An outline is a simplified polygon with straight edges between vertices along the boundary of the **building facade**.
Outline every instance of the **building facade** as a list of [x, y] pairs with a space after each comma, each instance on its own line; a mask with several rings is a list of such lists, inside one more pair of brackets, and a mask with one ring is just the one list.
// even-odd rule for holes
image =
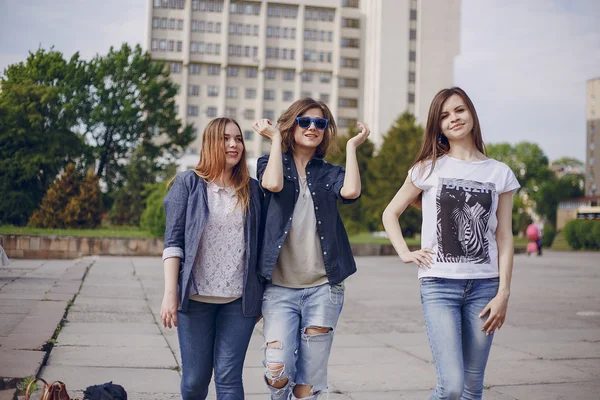
[[459, 52], [460, 0], [434, 1], [426, 0], [320, 0], [238, 1], [234, 0], [148, 0], [147, 48], [154, 59], [164, 60], [169, 63], [172, 79], [181, 87], [177, 97], [178, 115], [184, 123], [193, 123], [198, 137], [187, 151], [184, 170], [197, 162], [203, 126], [215, 116], [234, 117], [242, 127], [249, 159], [258, 157], [268, 151], [268, 143], [252, 131], [251, 123], [260, 117], [275, 120], [293, 101], [302, 97], [311, 97], [328, 103], [342, 134], [359, 119], [371, 125], [374, 143], [380, 144], [382, 136], [401, 113], [408, 110], [417, 116], [417, 122], [425, 123], [430, 100], [439, 89], [452, 85], [454, 73], [454, 58]]
[[598, 137], [600, 126], [600, 78], [596, 78], [588, 81], [586, 87], [586, 129], [587, 131], [585, 177], [586, 177], [585, 192], [586, 196], [594, 197], [599, 195], [600, 181], [600, 163], [595, 163], [595, 147], [600, 145], [600, 141]]

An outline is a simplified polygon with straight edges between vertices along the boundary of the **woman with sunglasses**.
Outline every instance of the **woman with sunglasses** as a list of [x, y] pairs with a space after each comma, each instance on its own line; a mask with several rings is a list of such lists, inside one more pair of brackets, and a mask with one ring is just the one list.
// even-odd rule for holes
[[234, 119], [216, 118], [209, 123], [203, 133], [201, 158], [194, 171], [186, 171], [177, 176], [164, 201], [166, 224], [163, 258], [164, 262], [165, 288], [160, 314], [164, 327], [177, 327], [182, 363], [181, 391], [183, 400], [206, 399], [213, 371], [217, 400], [244, 400], [242, 373], [245, 356], [257, 318], [260, 314], [263, 289], [257, 271], [262, 193], [257, 181], [250, 178], [246, 162], [246, 152], [240, 127]]
[[294, 102], [281, 116], [276, 127], [267, 119], [255, 122], [253, 128], [261, 135], [271, 140], [271, 153], [258, 159], [257, 176], [266, 196], [263, 208], [264, 237], [258, 272], [267, 282], [263, 299], [265, 354], [265, 378], [273, 400], [302, 399], [317, 399], [320, 393], [327, 389], [327, 365], [337, 322], [342, 309], [344, 294], [344, 280], [357, 270], [346, 232], [337, 209], [337, 202], [352, 203], [361, 195], [361, 184], [355, 149], [369, 137], [369, 129], [365, 124], [358, 123], [362, 131], [347, 142], [346, 170], [323, 160], [330, 148], [336, 144], [336, 126], [329, 108], [324, 103], [308, 98]]

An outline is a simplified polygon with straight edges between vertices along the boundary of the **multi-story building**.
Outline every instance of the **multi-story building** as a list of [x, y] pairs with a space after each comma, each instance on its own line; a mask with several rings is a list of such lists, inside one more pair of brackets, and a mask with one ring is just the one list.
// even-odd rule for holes
[[590, 197], [599, 195], [600, 181], [600, 163], [595, 163], [595, 146], [600, 145], [600, 141], [598, 136], [596, 130], [600, 129], [600, 109], [599, 105], [600, 99], [600, 77], [587, 81], [586, 100], [586, 125], [587, 129], [585, 177], [586, 177], [585, 194]]
[[197, 131], [197, 138], [188, 151], [190, 161], [184, 168], [194, 165], [197, 161], [202, 129], [210, 119], [221, 115], [234, 117], [242, 126], [249, 158], [258, 157], [268, 150], [268, 143], [252, 131], [251, 122], [262, 117], [274, 120], [296, 99], [309, 96], [327, 102], [342, 133], [359, 119], [371, 124], [374, 142], [380, 143], [381, 136], [401, 113], [407, 110], [415, 114], [421, 123], [425, 121], [429, 103], [436, 91], [453, 83], [453, 61], [458, 52], [460, 9], [460, 0], [439, 2], [416, 0], [282, 0], [275, 1], [203, 0], [148, 0], [148, 48], [153, 58], [167, 61], [170, 65], [172, 78], [181, 88], [177, 98], [178, 114], [184, 123], [193, 123]]

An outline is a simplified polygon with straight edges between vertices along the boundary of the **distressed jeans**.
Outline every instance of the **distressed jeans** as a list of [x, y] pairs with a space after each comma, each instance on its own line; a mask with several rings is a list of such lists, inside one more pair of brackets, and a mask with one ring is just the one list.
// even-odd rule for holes
[[181, 391], [183, 400], [203, 400], [207, 398], [209, 384], [214, 370], [214, 376], [217, 400], [244, 400], [244, 393], [242, 379], [242, 373], [244, 361], [249, 343], [256, 321], [256, 317], [244, 317], [242, 310], [242, 299], [224, 304], [213, 304], [190, 300], [187, 312], [178, 311], [178, 333], [182, 362], [182, 370]]
[[479, 314], [498, 292], [499, 278], [481, 279], [452, 279], [432, 277], [425, 277], [420, 279], [421, 298], [428, 338], [437, 374], [437, 385], [429, 400], [455, 399], [466, 400], [478, 400], [482, 398], [484, 373], [494, 334], [486, 335], [482, 328], [488, 316], [479, 319]]
[[[277, 381], [288, 380], [285, 386], [279, 389], [268, 385], [272, 400], [281, 400], [296, 399], [293, 393], [294, 386], [299, 384], [312, 386], [312, 395], [306, 399], [317, 399], [320, 393], [327, 389], [327, 366], [336, 326], [343, 306], [344, 292], [343, 287], [326, 284], [315, 287], [299, 289], [288, 288], [269, 284], [264, 291], [262, 310], [264, 321], [265, 357], [264, 364], [266, 368], [265, 378]], [[306, 329], [313, 328], [329, 328], [329, 332], [313, 335], [306, 334]], [[274, 369], [271, 364], [283, 364], [282, 368]]]

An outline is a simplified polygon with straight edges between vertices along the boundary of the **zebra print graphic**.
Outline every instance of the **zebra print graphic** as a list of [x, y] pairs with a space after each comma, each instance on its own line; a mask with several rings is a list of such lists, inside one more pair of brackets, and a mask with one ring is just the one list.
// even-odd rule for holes
[[437, 195], [437, 238], [438, 244], [437, 261], [445, 263], [458, 263], [487, 264], [491, 263], [489, 252], [489, 243], [486, 237], [489, 225], [490, 213], [493, 208], [493, 204], [495, 197], [495, 184], [487, 182], [483, 183], [474, 181], [450, 178], [440, 178]]

